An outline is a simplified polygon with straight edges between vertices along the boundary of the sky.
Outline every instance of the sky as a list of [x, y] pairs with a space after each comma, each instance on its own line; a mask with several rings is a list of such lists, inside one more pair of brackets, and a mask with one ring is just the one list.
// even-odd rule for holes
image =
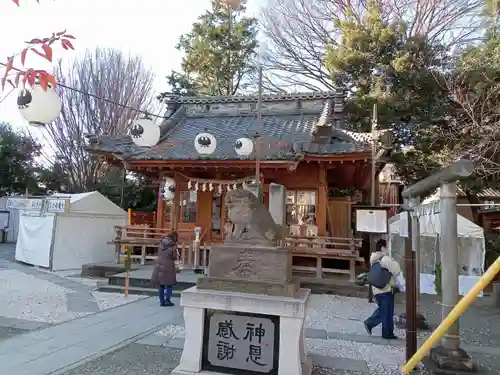
[[[190, 31], [192, 23], [210, 6], [211, 0], [42, 0], [38, 3], [34, 0], [20, 0], [21, 6], [17, 7], [12, 0], [0, 0], [0, 58], [3, 63], [8, 57], [21, 51], [25, 41], [35, 38], [49, 37], [51, 33], [65, 30], [76, 37], [74, 41], [75, 51], [69, 52], [57, 47], [54, 51], [54, 58], [72, 58], [80, 52], [100, 46], [120, 49], [124, 52], [142, 56], [145, 64], [150, 67], [156, 75], [156, 87], [158, 92], [165, 91], [167, 87], [165, 78], [172, 69], [179, 69], [181, 56], [175, 47], [180, 35]], [[17, 90], [4, 98], [11, 90], [7, 85], [5, 90], [0, 93], [0, 121], [10, 122], [15, 128], [24, 126], [25, 122], [18, 112], [16, 104]], [[25, 66], [37, 69], [51, 70], [51, 64], [33, 54], [28, 54]], [[248, 15], [257, 17], [266, 0], [247, 0]], [[3, 67], [0, 67], [0, 72], [3, 76]], [[20, 66], [19, 58], [15, 66]]]

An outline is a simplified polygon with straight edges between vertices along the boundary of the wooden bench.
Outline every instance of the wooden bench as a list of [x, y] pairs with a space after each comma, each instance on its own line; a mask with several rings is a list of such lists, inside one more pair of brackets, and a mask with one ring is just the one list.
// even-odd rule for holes
[[[131, 255], [132, 261], [138, 261], [143, 265], [149, 260], [156, 260], [158, 248], [162, 239], [172, 230], [167, 228], [152, 228], [146, 225], [127, 225], [125, 226], [115, 226], [116, 235], [114, 240], [110, 242], [114, 244], [118, 263], [122, 260], [122, 248], [130, 246], [134, 249], [140, 247], [140, 255], [135, 254]], [[197, 260], [197, 265], [206, 266], [208, 263], [208, 249], [204, 246], [200, 246], [197, 250], [194, 243], [195, 235], [192, 230], [178, 230], [179, 238], [179, 242], [178, 247], [181, 259], [185, 266], [193, 266]]]
[[[284, 241], [286, 247], [293, 247], [293, 255], [299, 257], [308, 257], [316, 259], [316, 267], [294, 266], [294, 270], [311, 271], [315, 271], [317, 279], [323, 279], [323, 273], [350, 274], [350, 281], [354, 282], [356, 275], [356, 263], [359, 259], [359, 249], [361, 245], [361, 239], [347, 238], [323, 237], [287, 237]], [[322, 263], [323, 259], [330, 259], [345, 260], [349, 262], [349, 269], [325, 268]]]

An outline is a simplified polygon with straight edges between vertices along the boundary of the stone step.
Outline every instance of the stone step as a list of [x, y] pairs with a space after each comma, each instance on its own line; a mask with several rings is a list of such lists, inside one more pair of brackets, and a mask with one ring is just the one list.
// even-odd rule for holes
[[[134, 277], [133, 274], [129, 278], [129, 286], [132, 287], [147, 288], [155, 290], [157, 289], [151, 284], [150, 278], [138, 277]], [[108, 281], [108, 285], [119, 286], [123, 287], [125, 284], [125, 278], [122, 276], [116, 276], [114, 275], [109, 277]], [[182, 290], [196, 285], [195, 279], [192, 281], [182, 281], [178, 280], [177, 284], [174, 286], [174, 290]]]
[[[103, 278], [113, 276], [111, 275], [122, 273], [126, 271], [124, 264], [108, 263], [110, 264], [94, 264], [86, 264], [82, 265], [81, 273], [80, 277], [98, 277]], [[131, 265], [131, 271], [139, 269], [139, 265]]]
[[[134, 295], [157, 296], [158, 292], [157, 289], [151, 288], [153, 287], [145, 288], [139, 287], [129, 286], [129, 294]], [[124, 286], [117, 285], [101, 284], [99, 283], [97, 286], [97, 291], [101, 292], [116, 293], [124, 294]], [[173, 297], [179, 297], [182, 290], [178, 289], [173, 289]]]

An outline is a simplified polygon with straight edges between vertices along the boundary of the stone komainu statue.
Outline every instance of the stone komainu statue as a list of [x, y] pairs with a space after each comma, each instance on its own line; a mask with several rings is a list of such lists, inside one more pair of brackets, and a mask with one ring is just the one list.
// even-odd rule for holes
[[283, 239], [285, 234], [285, 228], [275, 223], [270, 213], [265, 207], [251, 191], [241, 189], [237, 189], [228, 192], [225, 197], [225, 203], [228, 208], [228, 217], [234, 226], [233, 233], [229, 237], [226, 242], [244, 242], [269, 246], [276, 246], [278, 241]]

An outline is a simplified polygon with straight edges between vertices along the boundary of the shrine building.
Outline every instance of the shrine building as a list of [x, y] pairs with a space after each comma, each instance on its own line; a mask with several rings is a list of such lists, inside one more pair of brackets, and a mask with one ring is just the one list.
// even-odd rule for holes
[[[350, 243], [349, 251], [359, 252], [359, 244], [353, 245], [354, 238], [359, 237], [353, 229], [353, 204], [368, 204], [370, 198], [372, 145], [373, 141], [370, 133], [360, 133], [347, 130], [344, 108], [345, 93], [341, 90], [333, 92], [323, 92], [268, 95], [263, 95], [259, 121], [258, 96], [204, 97], [180, 97], [167, 99], [167, 119], [161, 125], [160, 141], [156, 146], [148, 148], [138, 147], [129, 135], [113, 136], [89, 136], [89, 152], [99, 155], [111, 164], [123, 166], [127, 170], [152, 177], [158, 184], [158, 191], [165, 176], [175, 180], [175, 197], [173, 201], [158, 200], [155, 217], [148, 225], [158, 228], [174, 228], [183, 233], [191, 233], [199, 227], [202, 247], [223, 241], [228, 231], [232, 230], [224, 204], [225, 193], [231, 189], [241, 187], [255, 180], [257, 164], [260, 172], [259, 179], [264, 187], [264, 204], [268, 204], [270, 183], [280, 184], [286, 186], [286, 223], [290, 229], [290, 238], [307, 240], [324, 239], [321, 245], [311, 247], [307, 252], [324, 253], [313, 267], [323, 268], [322, 258], [328, 258], [328, 243]], [[203, 147], [212, 148], [210, 154], [199, 152]], [[300, 248], [296, 256], [302, 255], [307, 249]], [[241, 148], [248, 148], [243, 154]]]

